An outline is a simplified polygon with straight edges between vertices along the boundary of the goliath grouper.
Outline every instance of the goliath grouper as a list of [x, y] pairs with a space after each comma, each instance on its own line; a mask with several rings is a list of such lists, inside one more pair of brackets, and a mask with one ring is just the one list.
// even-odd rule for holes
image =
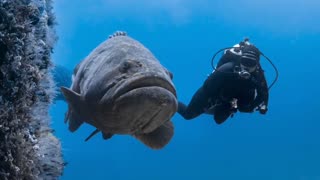
[[115, 134], [126, 134], [131, 135], [143, 142], [146, 145], [154, 149], [159, 149], [165, 146], [170, 140], [174, 134], [174, 130], [171, 118], [177, 110], [177, 102], [176, 91], [172, 81], [172, 74], [165, 68], [160, 63], [149, 50], [137, 41], [129, 37], [123, 32], [117, 32], [96, 48], [74, 69], [71, 88], [61, 87], [61, 90], [68, 104], [68, 110], [65, 121], [69, 123], [69, 131], [74, 132], [85, 122], [97, 128], [87, 139], [87, 140], [97, 133], [101, 131], [104, 139], [109, 139]]

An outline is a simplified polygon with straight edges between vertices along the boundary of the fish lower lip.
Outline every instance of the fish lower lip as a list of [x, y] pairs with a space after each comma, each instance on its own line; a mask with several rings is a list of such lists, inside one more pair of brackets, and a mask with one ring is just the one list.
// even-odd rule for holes
[[160, 107], [158, 110], [154, 112], [152, 116], [151, 116], [145, 123], [143, 119], [141, 122], [141, 118], [147, 114], [143, 113], [145, 114], [142, 114], [133, 120], [132, 127], [131, 131], [134, 133], [137, 132], [141, 132], [145, 130], [152, 121], [161, 111]]
[[175, 96], [169, 91], [161, 87], [151, 86], [153, 87], [144, 87], [133, 89], [123, 94], [115, 100], [112, 107], [114, 112], [119, 112], [124, 124], [129, 125], [131, 133], [149, 133], [152, 131], [165, 121], [171, 118], [177, 109], [177, 100]]
[[148, 127], [148, 125], [149, 127], [155, 117], [161, 112], [161, 109], [159, 109], [159, 110], [155, 112], [152, 116], [151, 118], [150, 116], [150, 118], [147, 123], [145, 123], [141, 128], [140, 126], [140, 131], [145, 131]]

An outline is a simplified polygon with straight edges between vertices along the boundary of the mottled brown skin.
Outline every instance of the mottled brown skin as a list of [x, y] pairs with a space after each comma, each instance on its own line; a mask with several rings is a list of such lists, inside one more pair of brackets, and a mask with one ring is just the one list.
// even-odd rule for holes
[[170, 120], [173, 115], [177, 110], [177, 101], [175, 88], [171, 80], [172, 76], [148, 50], [143, 45], [122, 33], [117, 33], [111, 38], [102, 43], [95, 49], [75, 68], [73, 76], [73, 82], [70, 89], [61, 86], [62, 92], [69, 106], [66, 119], [69, 123], [69, 128], [72, 132], [78, 129], [83, 122], [93, 125], [98, 129], [92, 135], [101, 131], [104, 139], [109, 139], [114, 134], [127, 134], [132, 135], [151, 148], [158, 149], [163, 147], [169, 142], [173, 135], [173, 126]]

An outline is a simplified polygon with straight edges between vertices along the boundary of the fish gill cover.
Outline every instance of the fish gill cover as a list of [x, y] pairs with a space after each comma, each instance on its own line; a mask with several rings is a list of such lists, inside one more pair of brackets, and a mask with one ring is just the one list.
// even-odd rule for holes
[[48, 108], [54, 95], [54, 85], [50, 70], [52, 66], [50, 59], [51, 52], [56, 39], [54, 30], [55, 20], [52, 11], [52, 0], [0, 0], [0, 179], [57, 179], [62, 173], [64, 165], [62, 157], [60, 141], [52, 134], [53, 130], [49, 127], [50, 123], [50, 118], [48, 112]]

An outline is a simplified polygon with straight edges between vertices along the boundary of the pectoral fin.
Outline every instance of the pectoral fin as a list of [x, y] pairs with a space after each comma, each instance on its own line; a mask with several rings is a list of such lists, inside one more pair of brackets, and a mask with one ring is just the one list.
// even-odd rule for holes
[[174, 128], [172, 122], [170, 121], [168, 121], [156, 129], [152, 132], [147, 134], [135, 134], [134, 136], [146, 145], [153, 149], [160, 149], [164, 147], [170, 141], [173, 136], [174, 132]]
[[[93, 137], [95, 135], [101, 131], [98, 129], [95, 130], [84, 140], [87, 141]], [[106, 133], [102, 132], [103, 139], [105, 140], [110, 139], [113, 135], [114, 134], [108, 133]]]
[[66, 112], [65, 123], [67, 123], [68, 121], [69, 126], [69, 130], [72, 132], [76, 131], [83, 123], [84, 121], [81, 117], [80, 115], [75, 112], [69, 107], [67, 114]]
[[104, 140], [106, 140], [110, 139], [113, 135], [114, 134], [108, 133], [104, 133], [103, 131], [102, 135]]
[[70, 105], [71, 109], [75, 110], [77, 112], [83, 112], [80, 110], [84, 110], [83, 103], [83, 99], [82, 101], [81, 95], [76, 92], [75, 92], [72, 90], [65, 87], [61, 87], [61, 91], [66, 99], [67, 103]]
[[63, 87], [61, 87], [61, 91], [63, 94], [69, 107], [65, 118], [65, 122], [68, 122], [69, 120], [69, 130], [73, 132], [78, 129], [85, 120], [88, 119], [88, 107], [87, 109], [84, 101], [80, 94], [77, 93], [67, 88]]
[[95, 130], [84, 140], [87, 141], [90, 139], [95, 135], [101, 131], [98, 129]]

